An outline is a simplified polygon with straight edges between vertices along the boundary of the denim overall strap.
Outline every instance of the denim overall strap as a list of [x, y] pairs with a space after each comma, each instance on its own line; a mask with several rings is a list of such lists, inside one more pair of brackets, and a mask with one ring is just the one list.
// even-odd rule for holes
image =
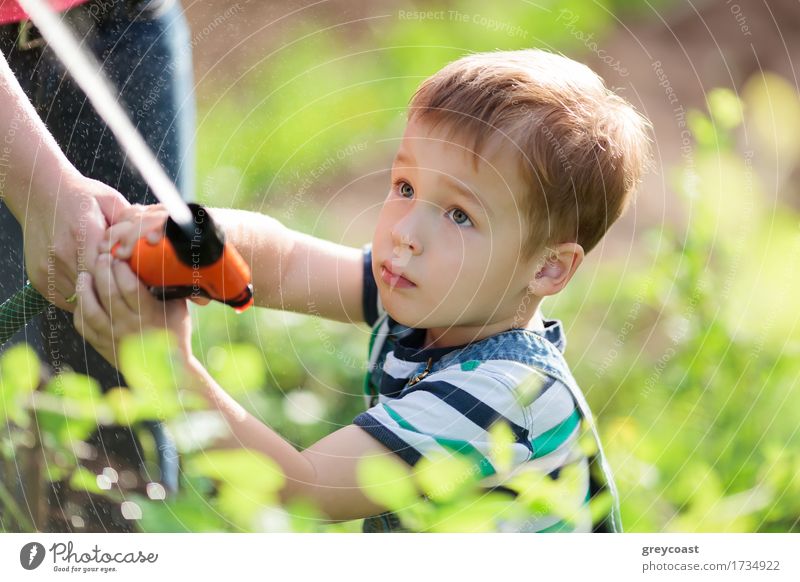
[[597, 446], [600, 465], [608, 488], [612, 497], [612, 506], [610, 518], [612, 528], [615, 533], [623, 533], [623, 528], [621, 519], [618, 493], [611, 468], [607, 461], [597, 429], [593, 419], [591, 411], [583, 393], [575, 380], [561, 351], [545, 338], [536, 334], [538, 341], [542, 348], [548, 352], [550, 365], [546, 366], [544, 372], [561, 382], [569, 389], [579, 408], [581, 413], [589, 425]]

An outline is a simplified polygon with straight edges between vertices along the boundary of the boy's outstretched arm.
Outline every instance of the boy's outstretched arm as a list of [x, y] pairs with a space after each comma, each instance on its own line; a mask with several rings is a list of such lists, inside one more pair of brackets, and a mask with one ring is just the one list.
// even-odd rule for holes
[[248, 413], [229, 395], [219, 386], [196, 359], [191, 358], [187, 366], [191, 371], [193, 387], [203, 395], [212, 407], [220, 411], [229, 425], [234, 441], [240, 447], [259, 451], [274, 460], [281, 468], [286, 478], [286, 484], [280, 492], [281, 503], [285, 503], [297, 497], [309, 499], [332, 521], [343, 521], [368, 517], [388, 510], [367, 497], [358, 483], [358, 464], [369, 456], [396, 455], [356, 425], [348, 425], [325, 437], [301, 452], [268, 426]]
[[220, 223], [230, 240], [252, 268], [256, 304], [267, 307], [311, 314], [344, 322], [364, 322], [362, 303], [362, 249], [342, 245], [290, 229], [273, 217], [243, 210], [214, 208], [209, 211], [216, 222]]
[[[227, 240], [235, 246], [252, 270], [255, 305], [310, 314], [345, 322], [364, 322], [362, 302], [362, 250], [338, 244], [290, 229], [274, 218], [260, 213], [235, 209], [210, 208], [209, 212], [225, 233]], [[117, 242], [121, 242], [120, 257], [128, 258], [137, 238], [157, 234], [166, 219], [167, 213], [162, 205], [146, 206], [135, 206], [125, 213], [123, 220], [110, 228], [101, 250], [108, 252]], [[159, 239], [155, 235], [150, 242], [155, 242]]]

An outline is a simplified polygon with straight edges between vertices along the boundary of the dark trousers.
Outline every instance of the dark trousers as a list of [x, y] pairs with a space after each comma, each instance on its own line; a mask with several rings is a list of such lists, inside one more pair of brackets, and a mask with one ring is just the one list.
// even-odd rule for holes
[[[106, 74], [121, 95], [120, 99], [137, 128], [185, 197], [192, 198], [194, 170], [192, 142], [195, 118], [189, 32], [178, 0], [92, 0], [63, 14], [84, 44], [103, 64]], [[20, 83], [61, 148], [81, 173], [115, 187], [132, 203], [153, 203], [154, 198], [139, 175], [124, 163], [124, 154], [102, 120], [48, 47], [44, 46], [33, 28], [24, 44], [19, 37], [20, 25], [0, 25], [0, 47]], [[95, 377], [104, 391], [124, 384], [124, 378], [78, 335], [73, 326], [71, 314], [56, 309], [47, 317], [40, 317], [3, 347], [22, 341], [30, 342], [55, 373], [68, 369]], [[0, 203], [0, 302], [21, 288], [25, 281], [22, 229], [6, 207]], [[141, 469], [145, 469], [139, 441], [129, 428], [102, 428], [90, 439], [102, 455], [125, 459]], [[161, 459], [161, 475], [149, 475], [171, 490], [177, 489], [177, 458], [170, 440], [159, 423], [146, 423], [153, 434]]]

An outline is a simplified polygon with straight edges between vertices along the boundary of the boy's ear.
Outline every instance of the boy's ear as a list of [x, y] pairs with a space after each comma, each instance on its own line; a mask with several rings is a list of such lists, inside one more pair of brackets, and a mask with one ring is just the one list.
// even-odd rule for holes
[[553, 247], [547, 247], [538, 258], [535, 276], [529, 283], [529, 287], [534, 294], [541, 296], [554, 295], [563, 289], [571, 279], [584, 257], [584, 250], [578, 243], [562, 243]]

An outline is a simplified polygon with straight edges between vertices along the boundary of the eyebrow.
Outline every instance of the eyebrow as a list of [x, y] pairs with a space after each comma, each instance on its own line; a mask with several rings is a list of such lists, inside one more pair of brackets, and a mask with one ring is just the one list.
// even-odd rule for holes
[[401, 151], [395, 156], [395, 163], [402, 162], [408, 165], [412, 166], [416, 165], [415, 161], [411, 155]]
[[475, 192], [465, 186], [457, 180], [446, 175], [442, 175], [441, 179], [445, 182], [457, 193], [463, 198], [468, 198], [472, 200], [475, 205], [488, 215], [493, 216], [491, 208], [486, 204], [483, 201]]

